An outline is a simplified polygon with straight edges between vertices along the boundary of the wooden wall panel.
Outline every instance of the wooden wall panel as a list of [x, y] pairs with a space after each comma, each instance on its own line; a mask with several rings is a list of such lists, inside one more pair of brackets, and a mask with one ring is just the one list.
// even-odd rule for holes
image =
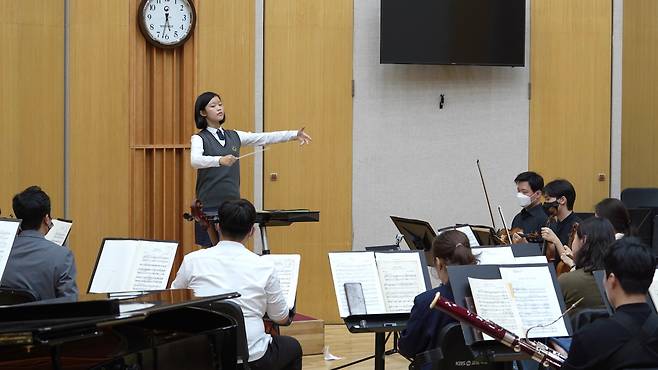
[[[340, 322], [327, 255], [329, 251], [352, 250], [352, 99], [351, 95], [352, 63], [353, 2], [349, 0], [329, 1], [316, 1], [283, 0], [265, 4], [265, 131], [296, 129], [305, 126], [314, 140], [312, 145], [301, 147], [294, 143], [277, 145], [265, 153], [264, 205], [268, 209], [308, 208], [320, 211], [320, 223], [296, 223], [288, 227], [272, 227], [268, 229], [272, 253], [300, 253], [302, 257], [297, 304], [298, 312], [325, 319], [330, 322]], [[270, 181], [269, 173], [278, 173], [278, 181]]]
[[135, 23], [128, 2], [111, 2], [100, 0], [70, 0], [70, 158], [70, 216], [74, 221], [70, 242], [78, 267], [78, 285], [85, 292], [102, 237], [129, 237], [131, 208], [130, 199], [129, 102], [129, 47], [129, 30]]
[[[225, 128], [246, 131], [254, 131], [254, 106], [255, 82], [254, 78], [255, 20], [255, 1], [204, 0], [198, 2], [197, 8], [198, 18], [196, 34], [196, 73], [195, 96], [188, 102], [192, 106], [197, 95], [205, 91], [214, 91], [221, 95], [225, 107], [226, 117]], [[246, 159], [241, 161], [241, 196], [254, 201], [253, 158]], [[191, 115], [186, 122], [191, 129], [195, 128]], [[253, 148], [244, 148], [242, 153], [248, 153]]]
[[658, 2], [654, 0], [633, 0], [624, 2], [623, 24], [622, 115], [622, 189], [630, 187], [658, 187], [658, 173], [656, 169], [656, 161], [658, 157], [658, 95], [658, 33]]
[[[612, 0], [533, 0], [531, 6], [531, 81], [532, 87], [530, 109], [529, 168], [542, 174], [547, 182], [556, 178], [566, 178], [573, 183], [577, 193], [575, 209], [581, 211], [591, 211], [596, 203], [609, 195], [610, 155], [610, 141]], [[598, 173], [606, 174], [606, 181], [598, 181]]]
[[40, 185], [51, 197], [52, 217], [63, 217], [64, 203], [64, 58], [64, 1], [27, 0], [23, 1], [0, 0], [1, 15], [0, 20], [0, 157], [4, 160], [0, 170], [1, 177], [0, 186], [0, 209], [5, 217], [13, 213], [11, 203], [13, 195], [32, 185]]
[[[132, 206], [130, 236], [137, 238], [179, 241], [180, 246], [171, 277], [173, 278], [184, 255], [185, 247], [193, 244], [192, 224], [182, 220], [182, 214], [188, 211], [195, 192], [185, 193], [195, 179], [182, 169], [189, 166], [189, 139], [194, 130], [193, 112], [195, 73], [195, 34], [182, 46], [175, 49], [159, 49], [146, 42], [134, 20], [130, 28], [130, 83], [128, 87], [130, 92], [130, 130], [131, 202]], [[136, 19], [140, 0], [130, 0], [130, 17]]]

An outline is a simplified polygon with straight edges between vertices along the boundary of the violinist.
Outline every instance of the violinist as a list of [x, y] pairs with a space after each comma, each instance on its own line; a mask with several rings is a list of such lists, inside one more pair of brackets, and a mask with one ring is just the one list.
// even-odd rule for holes
[[626, 207], [619, 199], [611, 198], [606, 198], [595, 205], [595, 216], [597, 217], [604, 218], [611, 222], [615, 230], [615, 239], [620, 239], [625, 236], [632, 236], [631, 221], [629, 213]]
[[[512, 229], [521, 229], [526, 234], [535, 233], [540, 232], [541, 228], [546, 225], [548, 217], [541, 205], [542, 194], [542, 190], [544, 186], [544, 181], [541, 175], [531, 171], [527, 171], [519, 174], [515, 179], [517, 190], [517, 199], [519, 206], [523, 208], [514, 218], [512, 222]], [[518, 243], [523, 241], [521, 236], [517, 232], [512, 237], [514, 242]]]
[[572, 316], [576, 315], [580, 310], [590, 308], [605, 308], [592, 271], [603, 269], [603, 257], [609, 246], [614, 240], [614, 229], [607, 219], [593, 217], [574, 225], [573, 241], [571, 245], [574, 257], [573, 261], [565, 262], [571, 267], [576, 267], [571, 271], [558, 276], [558, 282], [564, 297], [565, 305], [569, 307], [582, 298], [584, 299], [573, 312]]
[[576, 192], [573, 186], [569, 181], [562, 179], [557, 179], [546, 184], [543, 190], [544, 202], [542, 206], [549, 216], [550, 220], [547, 226], [541, 229], [542, 238], [547, 242], [553, 244], [558, 255], [567, 254], [572, 252], [563, 246], [568, 246], [569, 239], [573, 224], [581, 222], [581, 219], [573, 212], [573, 208], [576, 198]]

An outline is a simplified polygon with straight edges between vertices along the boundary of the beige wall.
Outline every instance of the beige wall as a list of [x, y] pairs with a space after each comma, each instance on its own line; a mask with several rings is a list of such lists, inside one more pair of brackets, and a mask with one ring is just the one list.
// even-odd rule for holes
[[0, 167], [0, 207], [3, 216], [7, 217], [13, 213], [11, 203], [13, 195], [32, 185], [40, 185], [51, 197], [53, 217], [64, 217], [64, 164], [64, 7], [63, 2], [34, 0], [17, 1], [1, 0], [0, 5], [3, 15], [0, 19], [0, 156], [3, 163]]

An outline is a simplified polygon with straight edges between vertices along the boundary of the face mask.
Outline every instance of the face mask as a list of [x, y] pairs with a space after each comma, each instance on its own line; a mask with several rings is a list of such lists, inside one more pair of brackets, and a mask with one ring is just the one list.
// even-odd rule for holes
[[[544, 202], [542, 205], [542, 206], [544, 210], [548, 215], [552, 215], [553, 213], [557, 213], [557, 211], [559, 204], [557, 200], [556, 200], [552, 202]], [[552, 212], [551, 209], [555, 209], [555, 212]]]
[[531, 204], [531, 197], [526, 195], [522, 193], [517, 193], [516, 197], [517, 199], [518, 205], [521, 207], [525, 207]]

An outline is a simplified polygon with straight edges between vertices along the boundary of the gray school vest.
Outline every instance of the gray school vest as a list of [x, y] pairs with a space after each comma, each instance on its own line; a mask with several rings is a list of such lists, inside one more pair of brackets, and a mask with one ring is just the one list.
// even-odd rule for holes
[[[223, 201], [234, 199], [240, 199], [240, 172], [239, 161], [237, 161], [231, 166], [223, 166], [200, 169], [197, 170], [196, 193], [198, 199], [203, 203], [204, 207], [218, 207]], [[223, 147], [219, 142], [208, 130], [204, 129], [196, 133], [203, 139], [204, 156], [223, 156], [231, 154], [239, 158], [241, 143], [237, 132], [230, 130], [224, 130], [226, 139]]]

